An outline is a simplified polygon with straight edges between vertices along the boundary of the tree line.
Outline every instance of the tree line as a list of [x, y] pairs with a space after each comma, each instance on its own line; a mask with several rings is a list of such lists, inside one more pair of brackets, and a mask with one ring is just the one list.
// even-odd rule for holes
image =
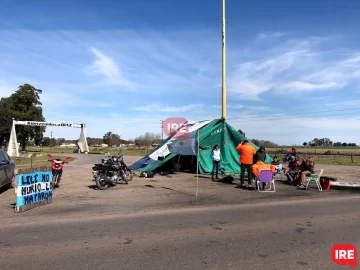
[[314, 138], [312, 141], [303, 143], [303, 146], [320, 147], [355, 147], [358, 145], [355, 143], [337, 142], [334, 142], [328, 138]]
[[162, 141], [161, 136], [162, 135], [149, 132], [147, 132], [144, 134], [135, 138], [134, 140], [132, 139], [127, 140], [121, 139], [120, 135], [113, 133], [110, 131], [103, 136], [103, 138], [87, 138], [88, 144], [91, 145], [95, 145], [106, 144], [110, 146], [115, 145], [117, 146], [121, 144], [133, 144], [136, 146], [150, 146], [154, 144], [160, 144]]

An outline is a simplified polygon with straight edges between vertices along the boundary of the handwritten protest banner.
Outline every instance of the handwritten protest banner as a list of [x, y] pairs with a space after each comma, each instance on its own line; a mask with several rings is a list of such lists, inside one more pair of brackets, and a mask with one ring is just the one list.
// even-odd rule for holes
[[33, 208], [42, 205], [47, 204], [52, 202], [52, 171], [43, 172], [39, 171], [31, 173], [24, 174], [20, 174], [17, 176], [16, 199], [16, 203], [15, 212], [22, 212]]

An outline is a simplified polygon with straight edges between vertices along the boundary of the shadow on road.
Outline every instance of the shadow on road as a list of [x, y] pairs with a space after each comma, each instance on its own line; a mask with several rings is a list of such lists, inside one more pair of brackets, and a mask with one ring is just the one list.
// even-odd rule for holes
[[89, 185], [88, 187], [89, 189], [98, 190], [97, 186], [95, 185]]
[[358, 186], [337, 186], [331, 185], [330, 190], [332, 189], [336, 190], [349, 191], [355, 193], [360, 192], [360, 187]]

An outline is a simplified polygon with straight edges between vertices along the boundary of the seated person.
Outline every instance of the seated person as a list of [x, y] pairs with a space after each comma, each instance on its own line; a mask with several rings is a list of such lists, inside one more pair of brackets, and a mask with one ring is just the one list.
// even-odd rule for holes
[[276, 155], [273, 159], [274, 160], [270, 163], [275, 166], [276, 172], [275, 171], [274, 175], [277, 174], [281, 174], [282, 169], [283, 169], [282, 165], [278, 159]]
[[301, 176], [300, 180], [301, 180], [300, 186], [299, 184], [298, 187], [303, 188], [305, 188], [304, 184], [307, 176], [311, 174], [315, 173], [315, 165], [313, 161], [310, 156], [306, 156], [303, 160], [300, 167]]
[[301, 163], [295, 156], [291, 156], [291, 158], [287, 168], [286, 169], [285, 174], [287, 178], [289, 183], [295, 183], [295, 182], [297, 179], [298, 172], [300, 168], [301, 164]]
[[[257, 162], [257, 163], [252, 166], [252, 171], [253, 179], [254, 179], [258, 178], [261, 170], [272, 170], [275, 174], [275, 165], [271, 164], [265, 164], [264, 162], [260, 161]], [[266, 183], [263, 183], [263, 190], [266, 186]]]
[[287, 153], [283, 160], [285, 162], [290, 162], [292, 156], [296, 156], [294, 157], [298, 158], [298, 155], [295, 148], [291, 148], [293, 149]]
[[279, 160], [278, 159], [276, 155], [273, 159], [272, 163], [270, 163], [276, 166], [281, 165]]

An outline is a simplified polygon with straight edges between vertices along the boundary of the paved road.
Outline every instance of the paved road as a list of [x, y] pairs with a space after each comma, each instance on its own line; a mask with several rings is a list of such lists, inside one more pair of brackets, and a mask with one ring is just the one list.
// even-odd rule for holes
[[331, 246], [336, 243], [352, 243], [360, 247], [360, 212], [358, 197], [342, 197], [344, 198], [318, 200], [315, 206], [312, 200], [275, 203], [270, 205], [263, 203], [253, 205], [188, 208], [124, 215], [115, 215], [80, 219], [76, 218], [52, 221], [46, 220], [41, 224], [25, 224], [14, 226], [6, 226], [1, 229], [0, 253], [1, 269], [183, 269], [341, 269], [332, 264], [330, 257]]
[[[331, 263], [330, 250], [334, 243], [351, 243], [360, 248], [360, 221], [359, 192], [333, 191], [320, 193], [314, 189], [306, 193], [278, 183], [278, 192], [274, 194], [260, 194], [255, 191], [237, 190], [228, 185], [201, 181], [200, 197], [196, 198], [192, 195], [193, 186], [183, 179], [149, 180], [134, 179], [133, 183], [105, 191], [90, 190], [85, 184], [90, 182], [89, 172], [85, 170], [91, 166], [82, 159], [78, 161], [78, 172], [72, 164], [67, 170], [68, 178], [64, 178], [63, 188], [54, 193], [54, 203], [19, 214], [11, 213], [5, 203], [12, 195], [6, 191], [0, 203], [4, 205], [0, 210], [0, 269], [195, 269], [343, 269]], [[92, 157], [87, 157], [89, 162], [93, 162]], [[80, 175], [75, 181], [74, 174]]]

